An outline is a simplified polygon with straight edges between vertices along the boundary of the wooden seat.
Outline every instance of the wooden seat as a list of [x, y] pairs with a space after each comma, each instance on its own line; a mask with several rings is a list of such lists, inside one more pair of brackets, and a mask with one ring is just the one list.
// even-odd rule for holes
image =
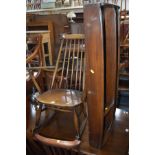
[[43, 103], [49, 105], [64, 107], [73, 107], [78, 105], [81, 104], [82, 100], [82, 94], [81, 92], [76, 90], [62, 89], [56, 89], [54, 90], [50, 90], [45, 92], [37, 97], [37, 101], [41, 103]]

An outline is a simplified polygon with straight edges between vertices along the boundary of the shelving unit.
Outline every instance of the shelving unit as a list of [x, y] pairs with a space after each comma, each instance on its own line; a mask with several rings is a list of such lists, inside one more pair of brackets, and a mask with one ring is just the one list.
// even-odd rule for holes
[[120, 10], [120, 25], [121, 33], [120, 52], [120, 65], [119, 80], [118, 97], [118, 105], [116, 105], [120, 108], [124, 108], [122, 109], [128, 110], [129, 106], [129, 10], [125, 10], [127, 9], [123, 10]]
[[57, 8], [45, 9], [31, 10], [27, 10], [26, 13], [29, 14], [37, 14], [41, 15], [52, 14], [66, 14], [71, 11], [74, 11], [76, 13], [83, 13], [83, 6], [70, 6], [68, 7], [63, 7]]

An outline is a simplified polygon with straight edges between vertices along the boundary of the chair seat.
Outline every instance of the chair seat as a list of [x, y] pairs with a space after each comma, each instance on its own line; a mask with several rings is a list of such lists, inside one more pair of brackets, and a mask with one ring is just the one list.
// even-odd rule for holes
[[78, 105], [82, 103], [82, 92], [76, 90], [62, 89], [55, 89], [47, 91], [40, 95], [36, 98], [39, 103], [41, 103], [55, 106], [66, 107], [73, 107]]

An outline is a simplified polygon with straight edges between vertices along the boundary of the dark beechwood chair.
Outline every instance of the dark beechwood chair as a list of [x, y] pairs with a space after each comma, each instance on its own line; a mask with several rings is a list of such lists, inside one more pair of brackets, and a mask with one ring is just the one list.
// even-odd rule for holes
[[[58, 146], [60, 147], [71, 148], [76, 146], [80, 144], [80, 138], [84, 129], [86, 122], [87, 118], [87, 114], [85, 98], [85, 86], [84, 88], [85, 80], [85, 53], [84, 34], [63, 34], [62, 36], [60, 48], [58, 54], [57, 60], [54, 72], [52, 78], [50, 88], [48, 91], [42, 93], [36, 98], [38, 106], [36, 113], [36, 126], [34, 130], [34, 135], [36, 139], [48, 145]], [[53, 138], [41, 135], [39, 132], [40, 129], [44, 127], [44, 123], [40, 123], [41, 114], [42, 110], [52, 109], [55, 113], [54, 116], [58, 112], [62, 114], [68, 112], [73, 114], [73, 123], [75, 128], [76, 134], [74, 140], [68, 140], [63, 138], [61, 139]]]

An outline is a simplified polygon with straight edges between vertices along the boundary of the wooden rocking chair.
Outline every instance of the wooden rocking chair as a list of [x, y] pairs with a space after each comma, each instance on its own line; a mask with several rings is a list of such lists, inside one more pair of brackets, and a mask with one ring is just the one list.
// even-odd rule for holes
[[[87, 112], [86, 107], [84, 86], [85, 82], [85, 53], [84, 34], [63, 34], [62, 36], [61, 43], [58, 55], [54, 73], [52, 77], [51, 83], [50, 90], [42, 93], [36, 98], [38, 106], [36, 113], [36, 127], [34, 131], [35, 138], [40, 141], [46, 144], [55, 146], [71, 148], [76, 146], [80, 144], [80, 139], [86, 123], [87, 117]], [[40, 134], [39, 133], [39, 129], [45, 125], [40, 125], [41, 112], [45, 109], [51, 109], [55, 111], [55, 114], [57, 111], [62, 112], [68, 112], [73, 114], [73, 122], [76, 132], [75, 139], [70, 141], [71, 140], [58, 139], [46, 137]], [[80, 122], [81, 114], [83, 119]]]

